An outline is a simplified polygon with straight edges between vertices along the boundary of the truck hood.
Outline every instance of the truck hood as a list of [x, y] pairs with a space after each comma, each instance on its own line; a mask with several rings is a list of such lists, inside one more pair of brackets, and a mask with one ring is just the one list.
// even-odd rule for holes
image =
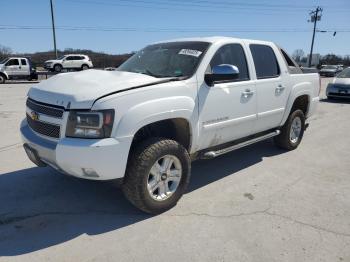
[[90, 109], [97, 98], [116, 92], [131, 88], [137, 86], [149, 85], [160, 82], [161, 79], [142, 74], [118, 71], [86, 70], [86, 71], [67, 73], [62, 73], [52, 77], [32, 87], [28, 93], [28, 97], [37, 101], [53, 105], [62, 106], [66, 108], [77, 109]]

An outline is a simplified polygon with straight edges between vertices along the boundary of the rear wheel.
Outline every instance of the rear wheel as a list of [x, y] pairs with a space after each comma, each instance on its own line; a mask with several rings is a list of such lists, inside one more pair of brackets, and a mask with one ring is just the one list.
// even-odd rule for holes
[[152, 138], [139, 146], [131, 153], [122, 187], [124, 193], [127, 199], [134, 205], [145, 212], [153, 214], [159, 214], [173, 207], [181, 197], [185, 191], [189, 182], [190, 174], [190, 159], [187, 150], [177, 142], [173, 140], [158, 138]]
[[89, 66], [85, 64], [81, 66], [81, 70], [88, 70], [89, 68]]
[[274, 140], [276, 145], [284, 149], [291, 150], [293, 150], [297, 148], [301, 141], [304, 133], [305, 127], [305, 118], [304, 114], [302, 110], [296, 110], [290, 114], [286, 122], [282, 128], [281, 131], [280, 135], [276, 136]]

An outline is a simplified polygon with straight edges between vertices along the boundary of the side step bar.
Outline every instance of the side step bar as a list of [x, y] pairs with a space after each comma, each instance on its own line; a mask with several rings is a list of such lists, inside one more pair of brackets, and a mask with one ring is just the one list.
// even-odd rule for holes
[[256, 137], [252, 139], [236, 144], [232, 146], [215, 151], [210, 151], [205, 153], [203, 156], [204, 159], [210, 159], [238, 149], [261, 141], [279, 135], [281, 131], [280, 130], [276, 130], [272, 132], [261, 136], [260, 137]]

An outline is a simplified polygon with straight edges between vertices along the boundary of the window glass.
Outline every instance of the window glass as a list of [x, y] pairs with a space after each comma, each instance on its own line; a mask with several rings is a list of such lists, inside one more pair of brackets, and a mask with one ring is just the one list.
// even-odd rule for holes
[[229, 44], [220, 48], [216, 53], [212, 59], [210, 63], [210, 67], [212, 68], [217, 65], [226, 64], [228, 64], [236, 66], [239, 70], [239, 75], [238, 79], [233, 80], [236, 81], [240, 81], [249, 80], [249, 76], [247, 63], [245, 54], [243, 49], [241, 45], [239, 44]]
[[340, 78], [350, 78], [350, 67], [345, 69], [340, 73], [339, 73], [337, 77]]
[[189, 77], [193, 75], [206, 51], [210, 44], [206, 42], [198, 42], [187, 41], [183, 42], [170, 42], [151, 45], [138, 52], [121, 65], [117, 70], [144, 74], [159, 78], [172, 77]]
[[19, 64], [19, 63], [18, 59], [12, 59], [8, 61], [6, 65], [7, 66], [14, 66], [14, 65], [18, 66]]
[[21, 64], [23, 65], [27, 65], [27, 63], [26, 59], [21, 59]]
[[295, 67], [296, 66], [294, 62], [293, 61], [283, 49], [280, 49], [283, 56], [286, 61], [288, 66], [293, 67]]
[[73, 60], [73, 56], [68, 56], [67, 55], [66, 60], [69, 61]]
[[257, 77], [259, 79], [269, 78], [273, 78], [279, 76], [280, 72], [279, 66], [274, 52], [272, 48], [270, 46], [255, 44], [253, 44], [249, 46], [252, 54], [255, 66]]

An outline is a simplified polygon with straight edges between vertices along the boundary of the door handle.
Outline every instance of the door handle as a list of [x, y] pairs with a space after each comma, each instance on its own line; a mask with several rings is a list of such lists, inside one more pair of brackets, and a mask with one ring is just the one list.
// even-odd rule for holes
[[277, 86], [276, 89], [277, 92], [281, 92], [286, 88], [284, 86], [280, 84], [280, 85]]
[[242, 92], [242, 94], [245, 98], [249, 98], [248, 97], [253, 95], [254, 93], [254, 91], [249, 90], [251, 89], [246, 89], [246, 90]]

